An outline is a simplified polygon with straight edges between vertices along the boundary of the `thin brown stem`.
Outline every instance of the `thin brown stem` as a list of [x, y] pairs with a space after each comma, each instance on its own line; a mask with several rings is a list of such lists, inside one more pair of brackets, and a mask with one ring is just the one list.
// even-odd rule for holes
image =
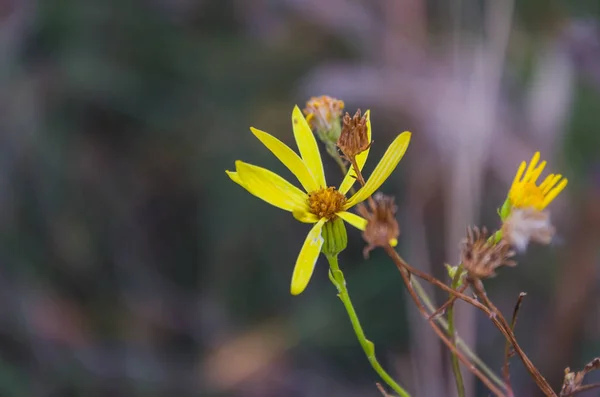
[[383, 386], [380, 383], [376, 383], [376, 385], [378, 389], [382, 395], [382, 396], [387, 397], [392, 397], [391, 395], [387, 393]]
[[[438, 317], [439, 316], [444, 313], [444, 311], [458, 299], [457, 296], [452, 295], [444, 304], [443, 304], [431, 314], [430, 318], [433, 319]], [[460, 287], [457, 291], [461, 293], [465, 291], [467, 287], [468, 289], [468, 284], [465, 283], [465, 284]]]
[[[427, 310], [419, 299], [414, 289], [411, 284], [409, 276], [409, 270], [399, 265], [398, 267], [406, 287], [420, 312], [429, 323], [432, 328], [437, 335], [468, 369], [484, 383], [489, 390], [497, 396], [506, 396], [503, 392], [494, 385], [492, 381], [475, 367], [456, 347], [446, 335], [437, 325], [430, 316]], [[391, 257], [396, 251], [390, 246], [384, 248]]]
[[569, 397], [581, 392], [588, 391], [595, 388], [600, 388], [600, 383], [593, 383], [595, 384], [590, 384], [582, 386], [581, 386], [571, 393], [564, 397]]
[[546, 396], [556, 397], [556, 393], [552, 389], [546, 380], [540, 373], [521, 348], [506, 321], [502, 315], [495, 307], [485, 296], [479, 298], [485, 301], [486, 299], [492, 306], [489, 308], [478, 301], [468, 296], [453, 289], [434, 277], [411, 266], [402, 259], [394, 249], [389, 250], [385, 249], [390, 257], [399, 268], [403, 267], [411, 273], [427, 281], [443, 290], [472, 305], [487, 314], [492, 321], [500, 331], [510, 342], [539, 388], [543, 391]]
[[365, 181], [360, 170], [356, 161], [356, 157], [353, 157], [349, 159], [352, 167], [354, 169], [356, 176], [357, 179], [361, 185], [362, 186], [366, 185], [365, 184]]
[[472, 280], [472, 287], [479, 299], [481, 299], [490, 310], [490, 317], [501, 331], [505, 337], [509, 339], [519, 357], [538, 386], [546, 396], [553, 397], [557, 396], [547, 381], [531, 361], [518, 344], [515, 336], [506, 320], [502, 314], [489, 299], [480, 280]]
[[[504, 358], [503, 373], [507, 388], [511, 395], [513, 394], [511, 383], [510, 374], [510, 359], [514, 353], [511, 349], [511, 346], [508, 339], [505, 344]], [[520, 308], [526, 293], [521, 292], [517, 301], [514, 309], [510, 327], [513, 334]]]
[[[354, 169], [356, 177], [362, 188], [365, 184], [366, 183], [364, 178], [360, 170], [356, 161], [356, 157], [353, 157], [349, 159], [351, 165], [351, 169]], [[370, 195], [367, 200], [368, 200], [371, 205], [373, 205], [373, 199]]]

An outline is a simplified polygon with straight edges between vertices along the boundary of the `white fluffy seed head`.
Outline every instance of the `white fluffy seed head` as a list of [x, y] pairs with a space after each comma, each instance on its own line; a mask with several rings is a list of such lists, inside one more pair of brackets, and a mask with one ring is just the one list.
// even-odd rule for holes
[[524, 209], [513, 209], [510, 215], [505, 221], [502, 227], [503, 234], [503, 238], [507, 240], [513, 247], [522, 252], [525, 251], [530, 241], [546, 245], [551, 243], [555, 230], [550, 221], [550, 217], [548, 212], [540, 211], [534, 208], [526, 208]]

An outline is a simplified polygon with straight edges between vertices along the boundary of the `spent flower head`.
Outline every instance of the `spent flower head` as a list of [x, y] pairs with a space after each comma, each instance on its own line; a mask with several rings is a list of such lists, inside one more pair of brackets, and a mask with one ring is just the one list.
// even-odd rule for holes
[[362, 205], [358, 207], [358, 211], [367, 221], [366, 227], [363, 232], [363, 237], [368, 244], [363, 251], [364, 258], [368, 257], [368, 253], [376, 247], [396, 246], [400, 230], [395, 214], [397, 210], [393, 197], [385, 195], [378, 191], [369, 202], [369, 209]]
[[348, 160], [352, 162], [357, 155], [369, 149], [371, 142], [371, 138], [368, 130], [370, 130], [370, 125], [367, 129], [367, 115], [361, 116], [360, 108], [352, 118], [347, 112], [342, 119], [342, 130], [338, 140], [337, 145]]
[[504, 240], [496, 241], [490, 237], [485, 227], [481, 229], [477, 227], [469, 227], [467, 230], [467, 236], [461, 244], [461, 259], [463, 266], [470, 277], [480, 279], [488, 278], [495, 276], [495, 269], [501, 266], [514, 266], [517, 264], [511, 259], [515, 254], [511, 248], [510, 244]]
[[532, 207], [512, 210], [509, 216], [505, 219], [501, 229], [503, 238], [519, 251], [524, 252], [530, 241], [546, 245], [551, 243], [555, 230], [550, 221], [550, 214], [546, 211], [539, 211]]
[[[296, 177], [304, 190], [301, 190], [278, 175], [266, 169], [240, 161], [235, 161], [236, 171], [226, 171], [231, 179], [252, 194], [274, 206], [290, 212], [300, 222], [313, 224], [304, 242], [294, 268], [291, 284], [291, 293], [295, 295], [300, 294], [306, 287], [312, 275], [316, 261], [324, 243], [322, 232], [325, 224], [329, 222], [338, 222], [333, 229], [328, 227], [329, 235], [337, 235], [339, 240], [334, 248], [327, 246], [327, 255], [343, 246], [344, 236], [339, 229], [340, 225], [339, 218], [359, 229], [364, 231], [368, 221], [348, 210], [370, 197], [389, 176], [403, 156], [410, 141], [411, 133], [407, 131], [400, 134], [395, 138], [366, 182], [355, 194], [348, 198], [345, 197], [355, 181], [354, 172], [348, 172], [338, 188], [327, 185], [320, 153], [314, 136], [307, 121], [297, 105], [292, 112], [292, 121], [293, 131], [300, 155], [272, 135], [251, 127], [252, 132]], [[366, 151], [357, 156], [356, 163], [360, 171], [364, 165], [368, 152]], [[370, 125], [367, 120], [367, 127], [370, 135]]]

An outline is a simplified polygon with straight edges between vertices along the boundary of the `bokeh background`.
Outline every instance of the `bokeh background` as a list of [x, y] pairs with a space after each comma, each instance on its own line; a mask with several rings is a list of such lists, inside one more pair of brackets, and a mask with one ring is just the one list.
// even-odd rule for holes
[[[550, 247], [531, 246], [516, 268], [504, 269], [486, 285], [491, 298], [508, 314], [521, 291], [528, 292], [516, 330], [525, 350], [557, 389], [566, 366], [577, 369], [600, 354], [599, 266], [600, 236], [600, 3], [595, 0], [452, 0], [1, 0], [0, 7], [0, 396], [239, 396], [244, 397], [377, 396], [376, 377], [360, 349], [321, 259], [309, 288], [297, 298], [288, 294], [292, 267], [309, 226], [255, 198], [230, 181], [224, 173], [238, 158], [290, 175], [250, 133], [248, 126], [260, 127], [292, 145], [290, 110], [313, 96], [327, 94], [344, 100], [348, 111], [371, 109], [375, 143], [367, 175], [397, 132], [412, 130], [413, 138], [407, 154], [382, 190], [397, 197], [401, 230], [399, 252], [414, 265], [444, 279], [444, 263], [457, 263], [459, 242], [468, 223], [498, 228], [497, 208], [501, 205], [519, 162], [540, 149], [551, 170], [569, 177], [569, 187], [550, 208], [559, 233]], [[441, 397], [455, 394], [445, 351], [409, 301], [394, 265], [378, 250], [364, 261], [360, 233], [349, 229], [350, 245], [340, 258], [357, 311], [384, 367], [416, 396]], [[459, 304], [459, 331], [498, 374], [502, 364], [503, 338], [483, 315]], [[523, 366], [514, 358], [511, 369], [517, 397], [538, 395]], [[486, 390], [466, 373], [469, 396], [488, 396]], [[342, 180], [334, 162], [326, 158], [328, 180]]]

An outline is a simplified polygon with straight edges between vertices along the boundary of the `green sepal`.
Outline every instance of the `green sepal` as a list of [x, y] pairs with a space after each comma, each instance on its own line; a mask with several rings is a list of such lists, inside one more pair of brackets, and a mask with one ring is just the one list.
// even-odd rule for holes
[[325, 223], [322, 230], [322, 236], [324, 240], [321, 250], [326, 256], [336, 256], [347, 247], [347, 234], [345, 225], [342, 219], [338, 217], [333, 220], [330, 220]]
[[512, 206], [509, 199], [507, 198], [503, 204], [501, 208], [498, 213], [502, 221], [506, 220], [510, 214], [512, 207]]

